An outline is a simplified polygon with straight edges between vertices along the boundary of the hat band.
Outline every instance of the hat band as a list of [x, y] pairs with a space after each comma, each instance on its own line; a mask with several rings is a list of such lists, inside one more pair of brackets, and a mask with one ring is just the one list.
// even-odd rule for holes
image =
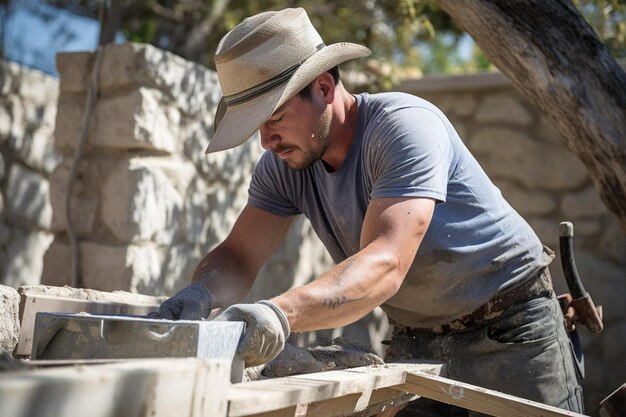
[[[287, 81], [296, 71], [310, 56], [272, 78], [262, 83], [238, 93], [233, 94], [223, 97], [224, 101], [227, 106], [240, 104], [253, 99], [259, 96], [281, 84]], [[326, 44], [322, 43], [316, 47], [316, 52], [324, 48]]]

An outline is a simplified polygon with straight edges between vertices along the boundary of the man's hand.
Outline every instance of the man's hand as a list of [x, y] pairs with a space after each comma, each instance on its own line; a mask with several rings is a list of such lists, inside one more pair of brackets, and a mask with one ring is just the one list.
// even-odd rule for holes
[[212, 305], [215, 298], [201, 282], [194, 282], [178, 292], [172, 297], [163, 302], [159, 309], [159, 314], [162, 318], [172, 320], [200, 320], [208, 317], [211, 312]]
[[284, 313], [275, 305], [268, 301], [260, 301], [255, 304], [236, 304], [229, 307], [214, 320], [233, 321], [243, 321], [247, 324], [245, 334], [238, 347], [238, 352], [244, 360], [247, 367], [260, 365], [269, 361], [278, 355], [285, 346], [285, 342], [290, 333], [289, 323]]

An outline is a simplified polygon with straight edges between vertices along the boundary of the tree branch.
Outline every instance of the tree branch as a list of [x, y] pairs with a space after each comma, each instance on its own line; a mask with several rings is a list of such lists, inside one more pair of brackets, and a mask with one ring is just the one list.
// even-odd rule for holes
[[570, 2], [566, 0], [516, 0], [496, 2], [489, 0], [474, 0], [470, 2], [460, 2], [452, 0], [438, 0], [438, 4], [473, 38], [493, 63], [509, 78], [517, 91], [537, 106], [554, 124], [567, 148], [578, 156], [587, 168], [604, 203], [619, 219], [624, 230], [626, 230], [626, 75], [611, 56], [607, 48]]

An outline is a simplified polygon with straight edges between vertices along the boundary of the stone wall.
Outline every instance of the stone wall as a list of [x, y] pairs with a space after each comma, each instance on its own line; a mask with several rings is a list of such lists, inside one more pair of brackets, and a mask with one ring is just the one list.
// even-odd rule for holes
[[50, 228], [52, 213], [49, 197], [49, 176], [60, 160], [53, 147], [53, 133], [58, 91], [58, 81], [38, 71], [24, 68], [12, 63], [0, 60], [0, 283], [16, 288], [21, 285], [39, 283], [42, 271], [43, 257], [53, 238]]
[[420, 96], [432, 102], [446, 113], [469, 148], [512, 206], [529, 222], [543, 242], [558, 253], [550, 268], [558, 293], [568, 292], [563, 276], [558, 250], [558, 226], [561, 221], [573, 221], [575, 230], [574, 243], [577, 268], [595, 303], [604, 306], [605, 331], [598, 335], [592, 335], [585, 329], [580, 330], [586, 359], [586, 377], [583, 383], [588, 413], [598, 415], [598, 402], [623, 383], [626, 377], [626, 361], [622, 358], [626, 348], [626, 311], [623, 307], [623, 301], [626, 296], [626, 235], [615, 217], [603, 205], [584, 166], [560, 141], [558, 134], [543, 115], [515, 91], [505, 77], [500, 74], [483, 74], [461, 77], [431, 77], [420, 80], [407, 80], [399, 87], [403, 91]]
[[[80, 242], [82, 286], [100, 290], [123, 290], [155, 295], [169, 295], [188, 283], [194, 268], [205, 253], [224, 239], [247, 200], [247, 190], [251, 171], [262, 151], [257, 137], [235, 149], [207, 156], [204, 151], [211, 136], [214, 112], [220, 95], [216, 74], [205, 68], [148, 45], [130, 43], [110, 46], [104, 51], [99, 81], [99, 94], [78, 176], [72, 203], [76, 209], [76, 230]], [[94, 59], [94, 53], [71, 53], [58, 55], [57, 64], [60, 75], [60, 89], [55, 137], [56, 148], [67, 158], [53, 171], [50, 190], [52, 210], [51, 226], [55, 239], [45, 257], [42, 283], [57, 285], [69, 284], [69, 243], [63, 214], [71, 165], [85, 105], [88, 78]], [[249, 298], [253, 300], [269, 296], [304, 282], [320, 273], [330, 262], [320, 244], [311, 238], [313, 233], [307, 222], [300, 218], [293, 226], [284, 243], [264, 269]]]

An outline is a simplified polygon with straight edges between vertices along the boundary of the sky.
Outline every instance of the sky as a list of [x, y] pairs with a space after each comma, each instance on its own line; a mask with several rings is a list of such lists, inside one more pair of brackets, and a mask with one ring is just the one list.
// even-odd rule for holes
[[91, 50], [97, 46], [99, 33], [99, 22], [94, 19], [76, 15], [68, 11], [51, 6], [40, 0], [11, 0], [7, 9], [0, 7], [0, 32], [5, 59], [33, 68], [57, 77], [58, 75], [55, 65], [55, 57], [57, 53], [74, 51]]

